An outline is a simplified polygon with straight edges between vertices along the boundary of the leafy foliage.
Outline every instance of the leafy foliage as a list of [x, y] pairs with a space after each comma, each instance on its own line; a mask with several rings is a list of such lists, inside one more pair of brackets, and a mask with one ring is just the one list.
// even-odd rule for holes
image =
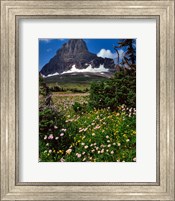
[[100, 82], [94, 83], [91, 85], [90, 94], [90, 104], [91, 106], [99, 109], [104, 108], [108, 108], [108, 107], [113, 111], [117, 110], [118, 106], [124, 104], [128, 108], [135, 108], [136, 106], [136, 75], [134, 70], [133, 70], [124, 69], [119, 72], [115, 74], [115, 76], [106, 81], [102, 81]]
[[136, 62], [136, 46], [135, 41], [137, 40], [133, 39], [120, 39], [117, 46], [114, 46], [114, 48], [116, 51], [118, 55], [118, 65], [119, 63], [119, 54], [118, 49], [125, 48], [126, 50], [124, 55], [122, 59], [121, 65], [124, 66], [126, 66], [130, 68], [134, 68], [135, 70], [136, 64], [135, 66]]

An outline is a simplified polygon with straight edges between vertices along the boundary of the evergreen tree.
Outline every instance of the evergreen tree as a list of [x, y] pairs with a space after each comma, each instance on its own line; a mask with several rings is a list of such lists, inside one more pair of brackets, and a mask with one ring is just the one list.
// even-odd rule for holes
[[135, 39], [120, 39], [117, 46], [114, 46], [114, 48], [118, 55], [118, 64], [119, 62], [119, 56], [118, 49], [126, 49], [125, 53], [122, 59], [122, 62], [120, 64], [125, 67], [126, 65], [129, 68], [135, 69], [136, 67], [136, 48]]

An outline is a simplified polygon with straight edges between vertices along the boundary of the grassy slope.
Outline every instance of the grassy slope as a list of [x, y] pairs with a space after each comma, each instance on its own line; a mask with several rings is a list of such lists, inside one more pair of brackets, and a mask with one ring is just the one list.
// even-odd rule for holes
[[90, 87], [90, 83], [92, 82], [96, 82], [102, 80], [109, 79], [105, 77], [104, 77], [99, 74], [91, 74], [85, 73], [87, 74], [80, 73], [76, 75], [74, 74], [67, 74], [54, 76], [45, 78], [46, 84], [47, 82], [49, 86], [52, 87], [56, 85], [58, 85], [62, 87], [67, 89], [69, 88], [73, 89], [74, 88], [78, 89], [83, 90], [87, 88], [89, 89]]

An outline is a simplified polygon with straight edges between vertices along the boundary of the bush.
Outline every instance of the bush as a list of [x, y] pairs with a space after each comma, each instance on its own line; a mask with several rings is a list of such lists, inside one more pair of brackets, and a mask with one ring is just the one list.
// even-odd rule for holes
[[83, 113], [81, 112], [85, 113], [90, 111], [91, 109], [88, 104], [84, 103], [75, 102], [72, 106], [72, 107], [76, 114], [77, 113]]
[[116, 73], [114, 77], [110, 78], [109, 80], [92, 83], [90, 90], [90, 101], [89, 101], [91, 106], [99, 109], [111, 107], [110, 108], [112, 111], [117, 110], [119, 105], [124, 105], [128, 108], [136, 108], [136, 74], [134, 70], [126, 70], [126, 69]]
[[68, 148], [72, 142], [72, 140], [71, 136], [66, 133], [66, 129], [62, 126], [65, 125], [65, 119], [64, 115], [59, 113], [53, 108], [45, 107], [39, 114], [40, 123], [39, 126], [39, 143], [40, 141], [39, 150], [40, 160], [43, 161], [59, 161], [65, 153], [65, 152]]

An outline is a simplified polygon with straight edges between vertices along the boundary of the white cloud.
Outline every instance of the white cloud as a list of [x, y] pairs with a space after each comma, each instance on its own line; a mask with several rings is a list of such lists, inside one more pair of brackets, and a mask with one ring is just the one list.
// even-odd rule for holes
[[[103, 49], [102, 48], [98, 54], [97, 52], [97, 56], [100, 57], [105, 58], [109, 58], [113, 59], [116, 64], [118, 60], [118, 55], [115, 51], [115, 53], [113, 53], [109, 50]], [[120, 50], [118, 50], [120, 62], [119, 60], [120, 63], [123, 57], [124, 57], [124, 53], [125, 53], [121, 48]]]
[[65, 41], [67, 39], [59, 38], [61, 39], [57, 39], [60, 41]]
[[97, 52], [97, 55], [98, 57], [107, 58], [115, 59], [117, 56], [117, 54], [115, 53], [113, 53], [109, 50], [103, 49], [102, 48], [98, 54]]
[[51, 39], [45, 38], [40, 38], [39, 40], [43, 42], [46, 42], [47, 43], [51, 41]]

